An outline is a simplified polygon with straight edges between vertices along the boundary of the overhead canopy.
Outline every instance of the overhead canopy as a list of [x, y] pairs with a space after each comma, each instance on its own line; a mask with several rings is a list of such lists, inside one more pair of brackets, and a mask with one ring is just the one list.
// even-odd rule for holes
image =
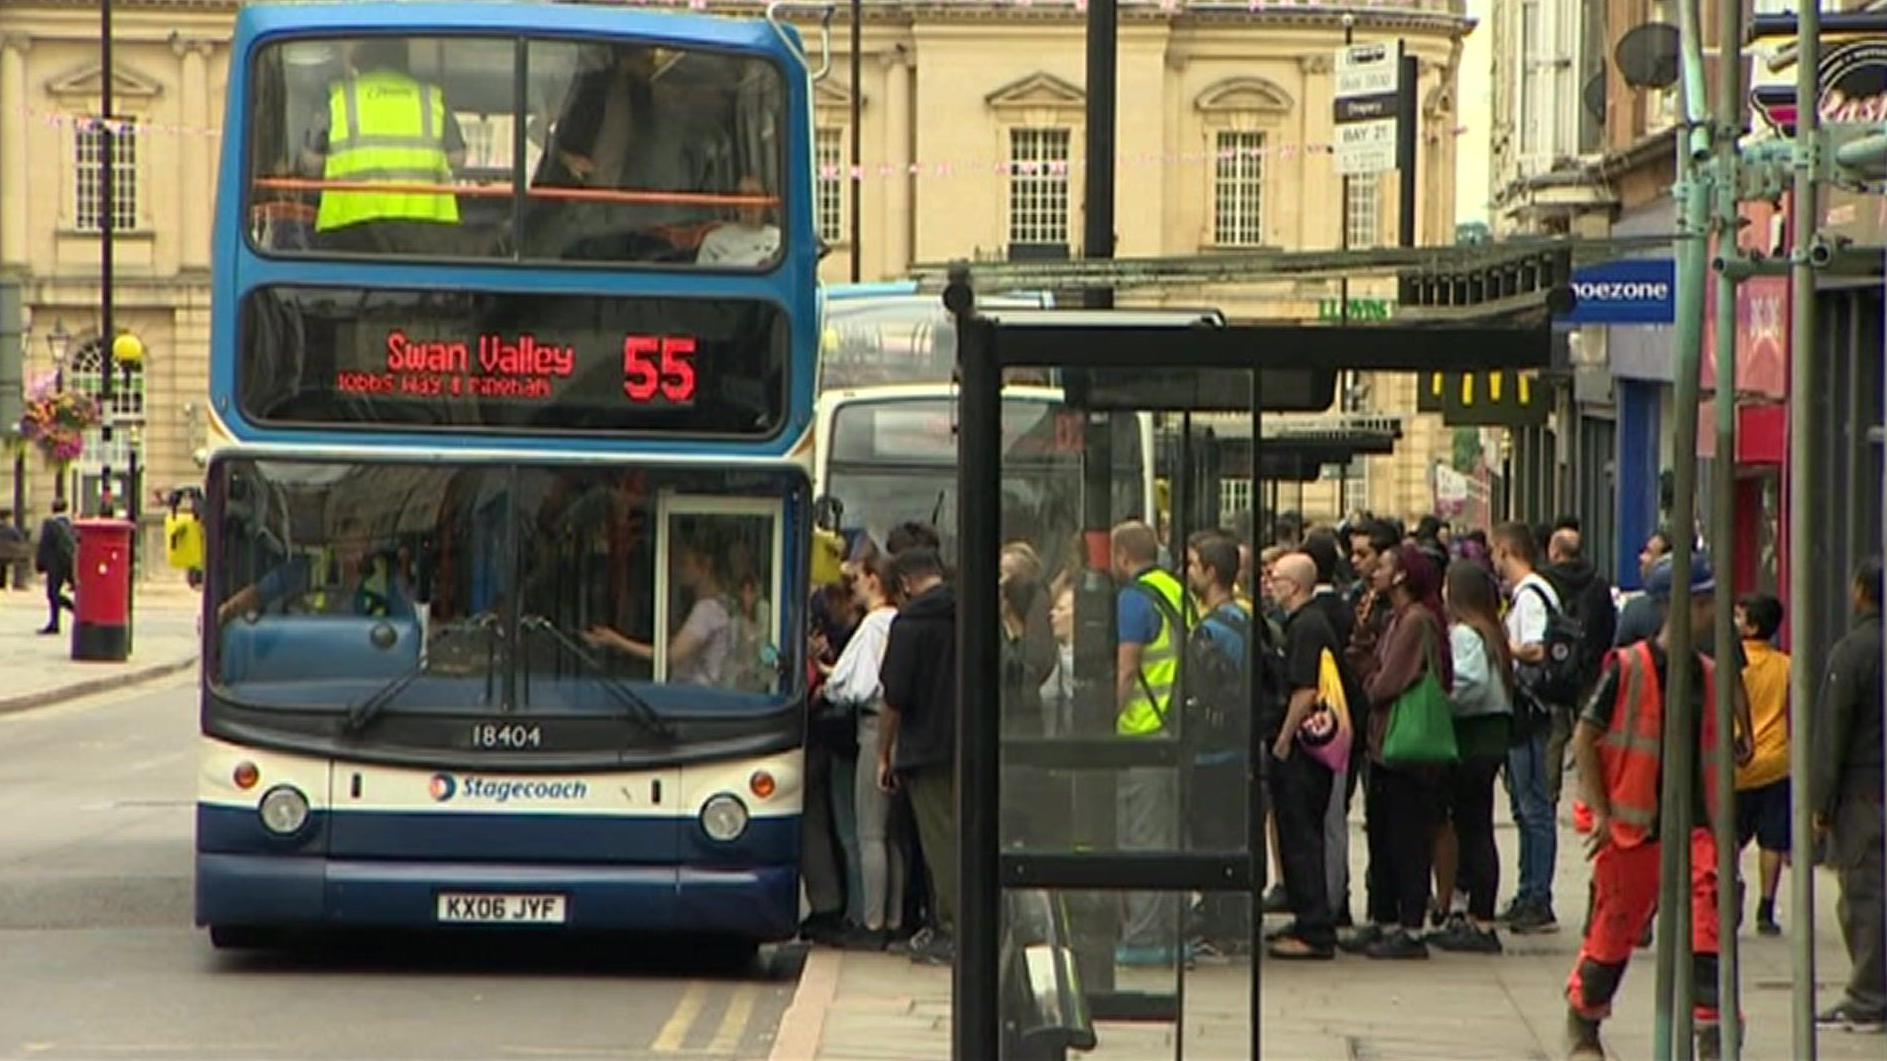
[[[1551, 367], [1552, 317], [1572, 310], [1572, 243], [1566, 241], [1521, 247], [1427, 248], [1378, 257], [1395, 263], [1400, 300], [1394, 319], [1361, 323], [1251, 322], [1177, 329], [1139, 326], [1099, 327], [1071, 313], [1044, 310], [995, 321], [980, 316], [971, 325], [1003, 368], [1061, 366], [1070, 383], [1070, 399], [1089, 407], [1234, 412], [1253, 409], [1320, 411], [1331, 405], [1337, 371], [1453, 372], [1516, 371]], [[976, 286], [991, 280], [1005, 289], [1032, 282], [1057, 287], [1079, 280], [1102, 288], [1139, 273], [1117, 271], [1132, 262], [1084, 261], [1030, 265], [1028, 277], [1018, 276], [1016, 262], [952, 266], [945, 304], [974, 312]], [[1301, 275], [1325, 275], [1347, 259], [1327, 252], [1255, 255], [1242, 279], [1251, 282]], [[1153, 364], [1186, 372], [1148, 372]], [[1368, 272], [1357, 258], [1349, 266]]]

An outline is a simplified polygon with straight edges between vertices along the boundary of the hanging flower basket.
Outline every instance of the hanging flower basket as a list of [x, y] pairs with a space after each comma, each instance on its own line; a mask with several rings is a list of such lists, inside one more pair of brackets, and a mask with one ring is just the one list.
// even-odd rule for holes
[[37, 446], [46, 460], [56, 466], [62, 467], [76, 460], [83, 453], [85, 433], [102, 423], [102, 411], [98, 402], [90, 396], [79, 392], [54, 390], [52, 377], [44, 377], [30, 388], [26, 408], [19, 425], [19, 438]]

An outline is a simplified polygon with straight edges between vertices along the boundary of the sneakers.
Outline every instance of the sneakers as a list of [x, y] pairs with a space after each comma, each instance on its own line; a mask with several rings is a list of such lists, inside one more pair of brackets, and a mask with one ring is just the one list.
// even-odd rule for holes
[[1599, 1037], [1599, 1022], [1585, 1018], [1575, 1011], [1568, 1010], [1566, 1024], [1567, 1055], [1570, 1061], [1604, 1061], [1606, 1054]]
[[1384, 934], [1380, 928], [1373, 924], [1367, 924], [1347, 931], [1338, 931], [1338, 947], [1346, 953], [1359, 954], [1366, 953], [1369, 948], [1383, 938]]
[[1860, 1034], [1881, 1034], [1887, 1030], [1887, 1011], [1869, 1011], [1861, 1009], [1849, 1001], [1844, 1000], [1817, 1015], [1816, 1022], [1818, 1027], [1843, 1030]]
[[1453, 915], [1442, 930], [1429, 934], [1427, 943], [1445, 951], [1460, 953], [1501, 954], [1503, 949], [1496, 931], [1491, 928], [1477, 928], [1462, 915]]
[[1775, 919], [1774, 898], [1759, 899], [1757, 910], [1757, 931], [1760, 936], [1777, 936], [1781, 934], [1781, 928]]
[[833, 943], [840, 949], [851, 951], [882, 951], [886, 948], [888, 933], [882, 930], [875, 930], [848, 924]]
[[801, 922], [799, 928], [799, 938], [809, 942], [823, 944], [837, 944], [846, 927], [841, 914], [835, 913], [818, 913], [810, 916]]
[[912, 933], [899, 945], [899, 949], [914, 957], [930, 944], [936, 933], [930, 926], [925, 926]]
[[1262, 911], [1266, 914], [1284, 913], [1290, 910], [1289, 900], [1286, 891], [1281, 883], [1274, 883], [1264, 894], [1262, 902]]
[[[1174, 947], [1161, 945], [1149, 946], [1135, 946], [1122, 944], [1115, 947], [1115, 964], [1120, 967], [1137, 968], [1166, 967], [1173, 966], [1182, 954]], [[1189, 952], [1186, 957], [1191, 957]]]
[[922, 945], [918, 945], [914, 936], [910, 954], [911, 961], [917, 964], [950, 966], [954, 964], [956, 950], [953, 937], [930, 931], [926, 936]]
[[1368, 946], [1363, 952], [1368, 958], [1380, 960], [1423, 960], [1429, 957], [1428, 947], [1420, 939], [1405, 929], [1398, 927]]
[[1527, 908], [1531, 904], [1516, 896], [1503, 911], [1498, 914], [1496, 920], [1501, 923], [1511, 923], [1520, 912]]
[[1529, 904], [1520, 908], [1508, 922], [1509, 931], [1519, 935], [1556, 933], [1560, 927], [1549, 904]]

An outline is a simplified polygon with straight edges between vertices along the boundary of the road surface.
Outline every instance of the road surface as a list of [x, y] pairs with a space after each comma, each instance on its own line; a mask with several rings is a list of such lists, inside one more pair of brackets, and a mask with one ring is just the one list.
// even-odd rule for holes
[[155, 685], [0, 718], [0, 1058], [517, 1058], [524, 1059], [765, 1057], [804, 956], [794, 948], [768, 948], [751, 969], [716, 968], [676, 946], [609, 939], [580, 944], [393, 936], [325, 942], [286, 952], [216, 952], [190, 919], [197, 689], [193, 672]]

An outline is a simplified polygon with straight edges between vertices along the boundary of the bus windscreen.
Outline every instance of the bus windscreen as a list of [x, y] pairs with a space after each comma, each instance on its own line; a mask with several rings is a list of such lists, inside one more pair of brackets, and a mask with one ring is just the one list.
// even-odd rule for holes
[[249, 240], [264, 254], [693, 265], [721, 269], [764, 269], [780, 260], [784, 81], [773, 63], [758, 57], [619, 41], [389, 36], [294, 39], [262, 46], [253, 57], [247, 129]]
[[783, 416], [790, 335], [785, 315], [772, 304], [745, 300], [609, 297], [282, 286], [257, 289], [243, 303], [237, 380], [244, 414], [255, 423], [454, 431], [490, 429], [761, 437], [775, 433]]

